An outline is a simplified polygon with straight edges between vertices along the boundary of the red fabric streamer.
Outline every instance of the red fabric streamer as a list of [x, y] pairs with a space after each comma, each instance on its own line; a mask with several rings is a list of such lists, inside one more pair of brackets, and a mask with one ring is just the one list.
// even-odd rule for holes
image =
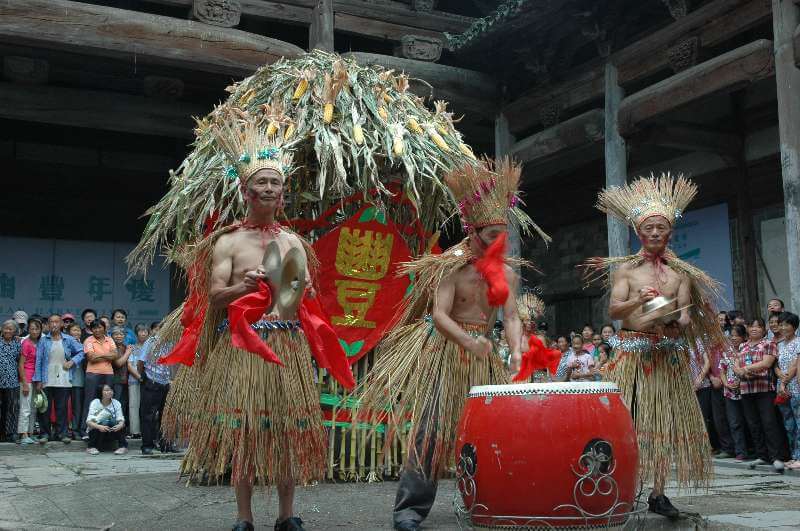
[[242, 349], [262, 357], [265, 361], [274, 363], [283, 366], [282, 362], [274, 352], [250, 325], [261, 319], [272, 300], [270, 288], [264, 281], [259, 279], [258, 284], [258, 290], [245, 295], [230, 303], [227, 311], [232, 343], [234, 347]]
[[522, 355], [521, 365], [518, 373], [513, 379], [514, 382], [520, 382], [528, 380], [534, 372], [542, 369], [546, 369], [553, 375], [555, 375], [561, 358], [561, 353], [559, 350], [546, 348], [542, 341], [536, 336], [529, 336], [529, 350]]
[[347, 358], [336, 333], [334, 331], [317, 298], [304, 297], [298, 310], [298, 316], [314, 357], [319, 367], [327, 369], [334, 378], [347, 389], [352, 389], [356, 384]]
[[482, 257], [475, 262], [475, 267], [482, 276], [488, 285], [487, 298], [490, 305], [495, 307], [502, 306], [508, 298], [509, 294], [509, 288], [505, 270], [505, 259], [507, 234], [502, 232], [484, 252]]
[[207, 308], [199, 293], [193, 288], [197, 274], [197, 263], [189, 269], [189, 281], [190, 291], [184, 305], [180, 320], [181, 324], [184, 328], [180, 340], [167, 355], [160, 358], [157, 363], [169, 365], [180, 363], [187, 366], [193, 365], [198, 346]]

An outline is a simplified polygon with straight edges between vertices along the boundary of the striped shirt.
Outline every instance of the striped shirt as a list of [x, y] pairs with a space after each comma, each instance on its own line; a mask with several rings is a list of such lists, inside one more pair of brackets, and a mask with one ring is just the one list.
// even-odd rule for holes
[[[763, 339], [754, 345], [749, 342], [744, 342], [740, 347], [740, 362], [742, 367], [762, 362], [765, 355], [777, 356], [777, 351], [775, 343], [766, 339]], [[756, 371], [752, 371], [749, 376], [741, 379], [740, 391], [741, 395], [775, 391], [775, 387], [771, 372], [771, 368], [766, 368]]]

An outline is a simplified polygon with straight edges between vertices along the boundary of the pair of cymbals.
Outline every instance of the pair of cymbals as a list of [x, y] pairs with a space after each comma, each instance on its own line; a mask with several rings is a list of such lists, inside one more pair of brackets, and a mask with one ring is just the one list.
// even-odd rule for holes
[[272, 240], [267, 246], [262, 263], [265, 271], [266, 281], [272, 292], [272, 301], [266, 313], [270, 314], [275, 309], [282, 320], [294, 319], [302, 299], [307, 283], [306, 273], [307, 263], [305, 255], [300, 249], [293, 247], [282, 258], [278, 243]]

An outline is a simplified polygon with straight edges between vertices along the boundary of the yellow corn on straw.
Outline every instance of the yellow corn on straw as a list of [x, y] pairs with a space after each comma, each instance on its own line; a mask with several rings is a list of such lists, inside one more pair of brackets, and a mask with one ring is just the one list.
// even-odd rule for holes
[[305, 93], [308, 87], [308, 81], [305, 79], [301, 79], [298, 84], [293, 94], [292, 99], [296, 101], [300, 99]]
[[474, 159], [476, 158], [473, 151], [472, 150], [468, 145], [463, 143], [459, 143], [459, 149], [462, 153], [471, 158]]
[[448, 130], [443, 126], [441, 124], [437, 124], [437, 129], [439, 133], [443, 136], [445, 136], [448, 134]]
[[244, 94], [240, 97], [240, 104], [243, 105], [247, 105], [252, 98], [256, 95], [255, 89], [250, 89]]
[[383, 94], [383, 99], [385, 103], [392, 103], [393, 101], [393, 99], [386, 93]]
[[384, 107], [382, 107], [382, 106], [378, 108], [378, 113], [383, 120], [387, 120], [388, 118], [388, 114]]
[[266, 133], [268, 137], [275, 135], [278, 130], [278, 126], [276, 122], [274, 121], [270, 121]]
[[430, 128], [429, 135], [433, 142], [443, 151], [450, 152], [451, 150], [450, 148], [439, 133]]
[[402, 156], [404, 149], [404, 143], [402, 135], [398, 135], [394, 137], [393, 148], [393, 152], [395, 156]]
[[418, 134], [422, 134], [424, 132], [423, 131], [417, 120], [413, 117], [412, 117], [408, 119], [407, 124], [409, 129], [413, 132]]
[[287, 139], [291, 138], [294, 133], [295, 127], [293, 123], [287, 127], [287, 128], [284, 135], [284, 139]]
[[362, 145], [364, 141], [364, 136], [362, 128], [360, 125], [357, 124], [353, 126], [353, 138], [357, 145]]
[[333, 115], [334, 107], [333, 103], [325, 103], [324, 108], [324, 112], [323, 117], [324, 123], [328, 124], [332, 121]]

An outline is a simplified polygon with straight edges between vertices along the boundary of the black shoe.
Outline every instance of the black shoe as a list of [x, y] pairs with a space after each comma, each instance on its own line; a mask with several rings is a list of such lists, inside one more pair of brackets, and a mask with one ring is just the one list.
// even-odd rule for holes
[[649, 511], [674, 520], [679, 518], [680, 514], [679, 510], [675, 508], [664, 494], [654, 497], [651, 495], [648, 499]]
[[275, 528], [274, 526], [275, 531], [305, 531], [302, 525], [302, 520], [297, 517], [291, 517], [286, 519], [281, 522], [276, 521]]
[[[254, 531], [254, 527], [252, 523], [247, 521], [241, 520], [242, 521], [237, 521], [235, 525], [233, 526], [232, 531]], [[151, 452], [152, 454], [152, 449]]]
[[[145, 447], [141, 448], [141, 453], [144, 455], [152, 455], [153, 453], [153, 449], [148, 447]], [[253, 525], [251, 524], [250, 524], [251, 526]]]
[[412, 520], [404, 520], [406, 521], [399, 522], [394, 524], [394, 529], [398, 531], [416, 531], [420, 529], [419, 522]]

